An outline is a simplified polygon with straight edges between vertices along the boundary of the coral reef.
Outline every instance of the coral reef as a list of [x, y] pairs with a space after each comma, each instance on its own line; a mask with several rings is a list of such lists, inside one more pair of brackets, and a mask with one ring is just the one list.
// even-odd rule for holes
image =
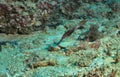
[[[103, 14], [109, 19], [113, 18], [116, 16], [112, 13], [115, 11], [116, 13], [119, 12], [119, 4], [115, 1], [107, 1], [109, 2], [102, 0], [99, 1], [95, 0], [89, 0], [81, 1], [77, 0], [68, 1], [70, 0], [64, 1], [41, 1], [37, 0], [35, 1], [5, 1], [3, 5], [3, 3], [0, 3], [0, 21], [1, 19], [0, 26], [0, 31], [1, 33], [12, 34], [17, 34], [15, 33], [22, 34], [28, 34], [34, 31], [38, 30], [43, 29], [47, 26], [52, 27], [56, 27], [56, 25], [61, 24], [62, 24], [61, 18], [69, 19], [80, 18], [87, 18], [91, 17], [96, 18], [101, 17], [102, 13], [102, 11], [100, 12], [95, 10], [88, 6], [88, 7], [83, 3], [89, 3], [94, 2], [96, 4], [95, 2], [102, 2], [110, 7], [111, 10], [112, 8], [112, 11], [107, 11], [106, 14]], [[81, 10], [81, 11], [78, 10], [82, 9]], [[62, 17], [60, 16], [61, 14], [62, 16]], [[28, 3], [30, 4], [27, 4]]]
[[0, 0], [0, 77], [119, 77], [120, 75], [120, 18], [120, 0]]

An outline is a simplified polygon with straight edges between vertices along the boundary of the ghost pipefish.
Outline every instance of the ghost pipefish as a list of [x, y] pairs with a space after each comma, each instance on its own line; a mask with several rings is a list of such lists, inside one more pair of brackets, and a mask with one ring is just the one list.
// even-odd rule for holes
[[78, 26], [76, 26], [69, 30], [64, 33], [61, 38], [59, 42], [55, 44], [59, 45], [62, 41], [64, 39], [69, 36], [77, 29], [84, 25], [87, 21], [85, 18], [84, 20], [82, 20]]

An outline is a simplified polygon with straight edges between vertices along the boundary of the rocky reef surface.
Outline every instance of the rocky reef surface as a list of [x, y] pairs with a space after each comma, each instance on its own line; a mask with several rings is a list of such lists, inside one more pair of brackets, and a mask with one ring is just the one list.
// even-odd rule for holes
[[120, 18], [120, 0], [1, 0], [0, 3], [0, 77], [119, 77], [120, 75]]

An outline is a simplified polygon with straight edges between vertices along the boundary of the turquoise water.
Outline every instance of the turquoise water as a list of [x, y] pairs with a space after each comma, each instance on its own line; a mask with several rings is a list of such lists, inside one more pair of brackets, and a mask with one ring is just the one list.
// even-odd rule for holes
[[0, 3], [0, 77], [120, 77], [120, 68], [119, 70], [120, 64], [120, 27], [120, 0], [1, 0]]

